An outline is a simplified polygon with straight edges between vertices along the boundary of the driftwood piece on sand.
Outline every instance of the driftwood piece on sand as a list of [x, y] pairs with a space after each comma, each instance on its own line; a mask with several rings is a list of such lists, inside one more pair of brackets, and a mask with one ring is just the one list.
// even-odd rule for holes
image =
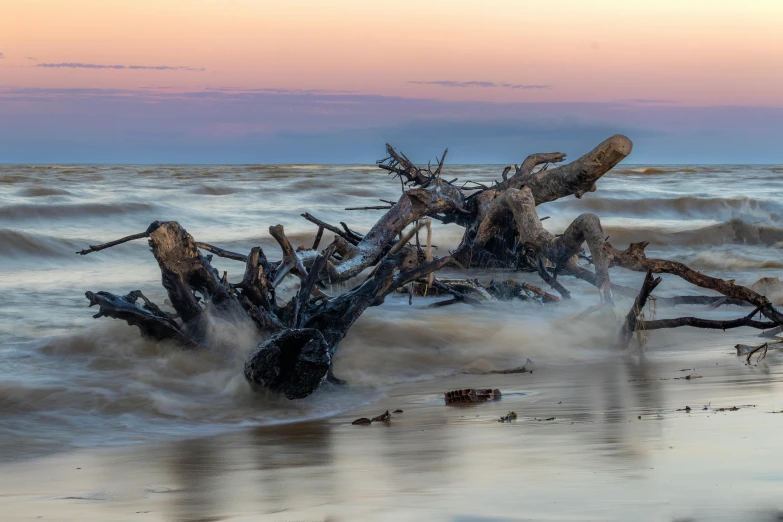
[[499, 389], [475, 389], [471, 388], [469, 389], [463, 389], [446, 392], [444, 394], [445, 404], [460, 404], [481, 402], [485, 402], [491, 400], [497, 400], [503, 397]]
[[767, 342], [754, 346], [739, 344], [735, 345], [735, 349], [737, 350], [737, 355], [739, 356], [746, 355], [746, 363], [750, 363], [753, 355], [759, 353], [758, 360], [762, 360], [766, 355], [769, 349], [783, 349], [783, 339], [775, 339], [777, 340]]
[[[259, 246], [245, 255], [196, 241], [178, 222], [153, 222], [146, 231], [80, 251], [81, 256], [145, 237], [161, 271], [162, 283], [175, 314], [166, 313], [137, 291], [121, 297], [104, 292], [86, 292], [91, 305], [101, 307], [97, 315], [119, 318], [138, 327], [146, 337], [172, 340], [188, 347], [204, 346], [209, 317], [220, 316], [233, 321], [244, 314], [251, 326], [269, 336], [245, 362], [245, 375], [252, 385], [278, 391], [290, 398], [302, 398], [315, 391], [324, 380], [339, 381], [331, 372], [335, 351], [348, 330], [368, 307], [381, 305], [389, 294], [409, 284], [452, 298], [435, 306], [516, 298], [554, 304], [559, 298], [533, 285], [510, 280], [483, 285], [474, 280], [451, 281], [432, 278], [432, 274], [446, 267], [521, 270], [535, 272], [564, 298], [571, 297], [562, 277], [576, 277], [598, 287], [603, 306], [614, 306], [613, 294], [637, 298], [617, 337], [617, 345], [627, 347], [634, 331], [687, 326], [724, 329], [741, 326], [770, 329], [783, 325], [783, 316], [764, 295], [730, 281], [704, 275], [680, 263], [644, 256], [645, 243], [632, 244], [626, 251], [617, 250], [606, 241], [598, 216], [583, 213], [559, 236], [546, 230], [535, 208], [539, 204], [594, 191], [601, 177], [630, 153], [633, 145], [626, 136], [614, 135], [574, 162], [553, 168], [548, 165], [565, 161], [565, 155], [557, 152], [531, 154], [519, 166], [507, 167], [499, 174], [501, 179], [491, 185], [468, 182], [458, 185], [444, 177], [445, 151], [434, 166], [420, 167], [390, 145], [386, 146], [387, 157], [377, 166], [401, 180], [404, 192], [396, 202], [382, 201], [390, 206], [364, 235], [342, 223], [338, 227], [304, 212], [303, 217], [318, 227], [313, 248], [294, 250], [281, 224], [268, 228], [282, 252], [280, 261], [270, 261]], [[732, 321], [715, 321], [691, 317], [640, 321], [645, 303], [660, 279], [651, 280], [652, 274], [671, 273], [701, 288], [719, 292], [720, 296], [683, 296], [656, 299], [657, 304], [748, 304], [754, 312]], [[426, 252], [421, 249], [417, 233], [423, 226], [429, 227], [430, 218], [465, 228], [460, 245], [452, 253], [433, 258], [429, 241]], [[241, 282], [231, 283], [224, 272], [222, 278], [203, 252], [246, 263]], [[648, 273], [641, 293], [611, 282], [609, 270], [616, 267]], [[283, 280], [293, 275], [299, 280], [299, 288], [288, 302], [281, 302], [277, 289]], [[352, 281], [352, 290], [333, 296], [323, 293], [327, 285]], [[334, 242], [319, 250], [324, 231], [334, 233]], [[579, 264], [580, 257], [593, 265], [593, 271]], [[586, 243], [590, 257], [581, 250]], [[767, 320], [753, 319], [759, 313]]]

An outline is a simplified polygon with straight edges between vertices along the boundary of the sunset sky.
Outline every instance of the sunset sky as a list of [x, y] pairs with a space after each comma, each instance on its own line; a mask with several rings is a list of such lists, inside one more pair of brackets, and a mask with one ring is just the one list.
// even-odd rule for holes
[[636, 142], [632, 161], [650, 163], [675, 162], [783, 163], [783, 0], [599, 0], [367, 1], [352, 0], [271, 2], [259, 0], [0, 0], [0, 162], [366, 162], [381, 157], [386, 140], [429, 158], [448, 145], [452, 161], [507, 163], [534, 151], [557, 150], [578, 154], [614, 132], [624, 132]]

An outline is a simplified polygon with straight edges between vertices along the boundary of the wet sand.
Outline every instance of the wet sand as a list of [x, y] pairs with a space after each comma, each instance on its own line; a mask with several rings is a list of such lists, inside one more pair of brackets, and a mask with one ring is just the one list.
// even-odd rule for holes
[[[74, 251], [146, 229], [153, 220], [178, 219], [198, 240], [243, 253], [260, 244], [272, 260], [280, 256], [277, 244], [263, 231], [281, 222], [294, 245], [312, 245], [314, 226], [300, 217], [304, 206], [319, 217], [366, 233], [380, 213], [344, 211], [399, 197], [399, 186], [375, 166], [276, 165], [146, 166], [122, 165], [0, 165], [0, 405], [0, 522], [20, 520], [275, 520], [774, 520], [783, 512], [782, 414], [781, 353], [772, 353], [758, 366], [747, 366], [731, 352], [735, 343], [757, 344], [756, 331], [655, 331], [645, 360], [621, 359], [608, 347], [617, 329], [616, 318], [574, 319], [599, 299], [594, 288], [569, 278], [566, 284], [575, 299], [550, 306], [519, 302], [427, 308], [429, 298], [389, 297], [383, 306], [367, 310], [340, 344], [335, 371], [352, 386], [338, 390], [323, 389], [300, 402], [252, 392], [242, 374], [243, 363], [259, 341], [259, 333], [242, 319], [214, 321], [208, 349], [196, 352], [145, 340], [123, 321], [94, 320], [83, 295], [86, 290], [124, 293], [137, 288], [159, 305], [166, 301], [158, 267], [142, 240], [83, 257]], [[613, 245], [622, 249], [631, 241], [651, 240], [647, 255], [680, 261], [711, 275], [750, 285], [762, 277], [780, 277], [783, 230], [779, 167], [760, 165], [621, 166], [601, 179], [597, 192], [544, 204], [537, 209], [551, 232], [559, 233], [583, 211], [598, 214]], [[460, 387], [497, 387], [505, 394], [500, 402], [464, 407], [444, 406], [442, 392]], [[450, 176], [490, 184], [501, 176], [502, 165], [447, 165]], [[737, 318], [750, 309], [711, 309], [695, 306], [656, 310], [659, 318], [689, 315], [717, 319]], [[436, 226], [432, 240], [442, 253], [459, 243], [464, 231], [455, 225]], [[659, 296], [703, 294], [675, 277], [664, 276]], [[536, 362], [533, 375], [477, 375], [482, 371], [520, 366], [529, 357]], [[351, 420], [403, 408], [388, 425], [351, 426]], [[511, 277], [542, 286], [536, 274], [470, 271], [482, 280]], [[639, 289], [644, 273], [612, 272], [615, 282]], [[245, 271], [243, 263], [214, 261], [236, 283]], [[520, 417], [504, 425], [496, 420], [512, 409]], [[616, 299], [621, 315], [632, 306], [629, 299]]]
[[[272, 426], [171, 443], [84, 450], [0, 465], [0, 511], [2, 520], [76, 520], [183, 521], [252, 520], [289, 521], [360, 520], [780, 520], [783, 516], [783, 414], [772, 414], [783, 410], [783, 355], [771, 352], [761, 364], [746, 366], [730, 347], [736, 342], [756, 342], [755, 331], [713, 336], [706, 345], [699, 331], [653, 337], [644, 358], [613, 357], [590, 363], [535, 366], [532, 374], [462, 375], [393, 387], [386, 396], [359, 409], [327, 419]], [[444, 406], [441, 392], [462, 387], [498, 387], [504, 394], [501, 401], [466, 406]], [[389, 423], [353, 426], [353, 419], [402, 408]], [[512, 409], [520, 418], [501, 424], [497, 419]], [[717, 411], [737, 405], [738, 411]]]

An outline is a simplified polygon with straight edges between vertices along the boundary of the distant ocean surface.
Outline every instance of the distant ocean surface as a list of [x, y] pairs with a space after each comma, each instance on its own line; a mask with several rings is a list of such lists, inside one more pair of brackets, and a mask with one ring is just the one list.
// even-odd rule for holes
[[[306, 211], [330, 223], [344, 222], [359, 232], [367, 231], [383, 211], [346, 211], [346, 207], [374, 206], [399, 197], [401, 184], [374, 166], [296, 165], [137, 166], [133, 165], [0, 165], [0, 442], [0, 459], [12, 459], [76, 447], [141, 442], [217, 432], [244, 426], [285, 422], [335, 414], [379, 397], [399, 383], [432, 378], [476, 367], [509, 368], [531, 358], [544, 364], [560, 364], [610, 355], [597, 330], [573, 336], [557, 322], [598, 301], [594, 288], [563, 278], [577, 298], [574, 302], [543, 308], [520, 302], [473, 309], [464, 304], [428, 311], [429, 300], [395, 298], [363, 315], [341, 346], [335, 371], [351, 385], [338, 389], [324, 389], [305, 400], [294, 402], [250, 391], [242, 375], [242, 362], [261, 337], [239, 317], [239, 324], [214, 323], [211, 351], [190, 352], [140, 339], [137, 329], [117, 320], [93, 319], [83, 292], [103, 290], [123, 294], [138, 288], [161, 306], [165, 299], [158, 267], [143, 240], [86, 256], [75, 255], [77, 250], [145, 230], [153, 220], [177, 220], [198, 240], [243, 253], [260, 244], [270, 259], [279, 258], [278, 248], [268, 235], [268, 226], [282, 223], [295, 246], [311, 244], [316, 228], [299, 216]], [[783, 265], [783, 165], [691, 165], [639, 166], [622, 164], [599, 180], [597, 192], [538, 206], [538, 212], [551, 232], [561, 232], [579, 213], [597, 213], [613, 246], [624, 247], [633, 241], [649, 240], [648, 254], [685, 262], [695, 269], [749, 285], [761, 277], [781, 276]], [[460, 165], [447, 167], [444, 177], [487, 182], [500, 178], [503, 165]], [[461, 228], [434, 224], [434, 241], [440, 254], [459, 243]], [[241, 278], [244, 266], [232, 260], [215, 259], [214, 264], [234, 281]], [[704, 294], [667, 275], [659, 292]], [[638, 286], [642, 275], [612, 271], [616, 281]], [[484, 274], [481, 278], [520, 277], [542, 286], [534, 274]]]

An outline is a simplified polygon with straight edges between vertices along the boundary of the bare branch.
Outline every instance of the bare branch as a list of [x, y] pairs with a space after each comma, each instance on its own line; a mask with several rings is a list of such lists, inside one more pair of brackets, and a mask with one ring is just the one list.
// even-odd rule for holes
[[[648, 271], [645, 277], [644, 281], [631, 309], [626, 316], [625, 320], [622, 327], [618, 333], [615, 345], [618, 349], [625, 350], [638, 326], [640, 317], [647, 302], [652, 292], [662, 281], [660, 277], [654, 278], [652, 272]], [[646, 326], [650, 322], [645, 322], [645, 329], [650, 329]]]
[[224, 258], [245, 262], [248, 260], [248, 256], [241, 254], [225, 250], [221, 248], [208, 244], [200, 242], [195, 242], [196, 247], [207, 251]]

